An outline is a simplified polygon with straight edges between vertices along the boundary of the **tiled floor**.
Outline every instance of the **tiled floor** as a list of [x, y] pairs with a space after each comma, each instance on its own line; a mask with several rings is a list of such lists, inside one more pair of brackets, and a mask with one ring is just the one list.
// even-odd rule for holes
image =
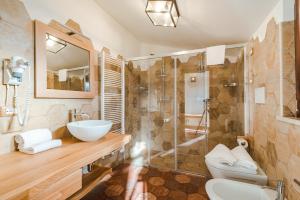
[[169, 171], [167, 170], [159, 170], [154, 168], [138, 167], [128, 164], [124, 164], [119, 166], [115, 169], [111, 178], [97, 186], [97, 187], [83, 198], [83, 200], [208, 200], [205, 188], [206, 179], [200, 177], [187, 175]]

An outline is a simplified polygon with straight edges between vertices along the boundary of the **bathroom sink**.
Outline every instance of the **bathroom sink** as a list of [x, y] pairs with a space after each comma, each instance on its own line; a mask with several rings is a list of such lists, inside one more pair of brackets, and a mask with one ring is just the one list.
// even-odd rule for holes
[[241, 182], [224, 179], [211, 179], [205, 184], [206, 191], [208, 195], [211, 200], [275, 200], [277, 196], [277, 192], [273, 190], [269, 189], [264, 189], [260, 186]]
[[84, 121], [79, 121], [71, 122], [67, 124], [67, 127], [71, 134], [78, 139], [84, 141], [95, 141], [106, 135], [110, 130], [112, 126], [112, 122], [111, 121], [101, 120], [86, 120]]

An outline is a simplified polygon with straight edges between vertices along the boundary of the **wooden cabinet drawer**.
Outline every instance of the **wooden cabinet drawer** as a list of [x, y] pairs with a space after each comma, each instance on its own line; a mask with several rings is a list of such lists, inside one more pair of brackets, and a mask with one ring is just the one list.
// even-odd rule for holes
[[65, 172], [60, 173], [54, 176], [35, 186], [23, 193], [11, 198], [11, 200], [42, 200], [40, 199], [47, 200], [63, 200], [69, 197], [76, 192], [81, 189], [82, 185], [82, 173], [81, 169], [79, 169], [72, 173], [68, 174]]

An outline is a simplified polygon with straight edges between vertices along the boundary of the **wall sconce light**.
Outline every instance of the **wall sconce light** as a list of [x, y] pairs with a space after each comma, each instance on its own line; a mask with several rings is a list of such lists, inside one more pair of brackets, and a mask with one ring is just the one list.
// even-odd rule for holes
[[152, 23], [156, 26], [172, 27], [176, 27], [180, 15], [176, 1], [177, 0], [148, 0], [146, 8], [146, 12]]
[[49, 34], [46, 34], [46, 47], [47, 51], [52, 52], [50, 53], [55, 53], [55, 54], [62, 50], [63, 49], [67, 46], [67, 43], [66, 42], [55, 37]]

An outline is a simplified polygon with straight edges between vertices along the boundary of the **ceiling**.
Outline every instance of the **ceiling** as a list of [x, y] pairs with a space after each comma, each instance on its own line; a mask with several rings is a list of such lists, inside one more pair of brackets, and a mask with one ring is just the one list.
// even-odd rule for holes
[[146, 0], [95, 0], [101, 7], [117, 21], [140, 40], [146, 43], [157, 44], [187, 49], [192, 48], [201, 48], [213, 45], [226, 44], [233, 44], [246, 42], [257, 29], [264, 19], [276, 4], [279, 0], [177, 0], [181, 16], [177, 28], [161, 27], [154, 27], [145, 13]]

